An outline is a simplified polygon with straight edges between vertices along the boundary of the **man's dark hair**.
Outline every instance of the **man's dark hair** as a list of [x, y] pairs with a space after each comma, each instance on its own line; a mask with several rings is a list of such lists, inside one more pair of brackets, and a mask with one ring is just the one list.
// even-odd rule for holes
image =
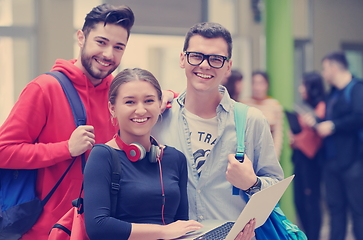
[[188, 50], [190, 38], [195, 35], [199, 35], [205, 38], [219, 38], [219, 37], [223, 38], [226, 42], [228, 46], [228, 57], [230, 58], [232, 55], [232, 38], [230, 32], [225, 28], [221, 25], [217, 23], [206, 22], [200, 23], [199, 23], [191, 27], [187, 33], [185, 38], [183, 50], [184, 51]]
[[307, 72], [309, 73], [304, 73], [302, 79], [303, 77], [302, 82], [306, 89], [307, 97], [308, 98], [304, 101], [309, 105], [314, 108], [318, 105], [319, 102], [324, 101], [325, 97], [325, 89], [323, 81], [321, 75], [316, 72]]
[[134, 23], [134, 15], [131, 9], [127, 6], [121, 5], [123, 6], [116, 7], [109, 4], [103, 4], [93, 8], [86, 16], [84, 24], [82, 30], [85, 36], [87, 37], [90, 31], [95, 28], [95, 25], [103, 21], [105, 27], [107, 24], [113, 24], [118, 25], [126, 29], [129, 37], [131, 29]]
[[349, 66], [346, 56], [344, 52], [334, 52], [325, 56], [322, 60], [322, 63], [325, 60], [327, 60], [335, 62], [339, 64], [342, 69], [347, 70], [348, 70]]

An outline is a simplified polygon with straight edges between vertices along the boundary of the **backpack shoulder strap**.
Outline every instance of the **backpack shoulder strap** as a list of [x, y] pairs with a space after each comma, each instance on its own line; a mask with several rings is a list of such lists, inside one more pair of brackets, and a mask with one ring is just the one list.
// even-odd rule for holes
[[353, 78], [345, 88], [344, 91], [344, 97], [345, 99], [348, 103], [349, 105], [351, 102], [351, 93], [354, 86], [357, 82], [357, 80]]
[[118, 155], [115, 149], [105, 144], [97, 144], [93, 147], [97, 147], [97, 146], [106, 148], [109, 152], [112, 158], [112, 162], [111, 168], [112, 166], [111, 184], [110, 188], [111, 196], [111, 216], [115, 217], [116, 215], [117, 205], [117, 201], [118, 193], [120, 189], [120, 184], [119, 184], [121, 177], [121, 163], [119, 159]]
[[245, 148], [244, 141], [245, 136], [245, 132], [247, 117], [247, 112], [249, 108], [249, 106], [239, 102], [235, 102], [234, 114], [236, 130], [237, 144], [236, 158], [241, 161], [243, 161]]
[[[67, 98], [72, 110], [76, 127], [86, 124], [86, 112], [83, 104], [77, 91], [69, 79], [64, 73], [57, 71], [50, 71], [52, 72], [44, 73], [52, 76], [57, 79], [61, 86]], [[77, 158], [75, 157], [55, 185], [51, 190], [41, 202], [43, 206], [47, 203], [62, 181], [67, 174]], [[85, 155], [84, 152], [81, 156], [82, 162], [82, 173], [85, 165]]]
[[[352, 91], [353, 87], [357, 84], [363, 84], [363, 81], [355, 78], [354, 77], [348, 85], [347, 85], [343, 91], [344, 97], [348, 104], [350, 105], [351, 103]], [[363, 142], [363, 128], [361, 128], [360, 130], [359, 128], [358, 134], [360, 141]]]
[[56, 190], [64, 178], [67, 174], [74, 163], [76, 159], [76, 157], [74, 157], [71, 163], [67, 168], [60, 178], [50, 191], [42, 201], [41, 199], [41, 204], [44, 206], [48, 201], [53, 194]]
[[[236, 159], [242, 162], [244, 161], [245, 147], [244, 141], [245, 137], [245, 131], [247, 119], [247, 114], [249, 107], [249, 106], [239, 102], [235, 102], [234, 107], [234, 115], [236, 131], [237, 144], [236, 155]], [[239, 189], [233, 186], [232, 193], [234, 195], [239, 195]]]
[[117, 205], [117, 201], [118, 193], [120, 189], [121, 169], [121, 163], [120, 161], [117, 153], [116, 150], [106, 145], [111, 150], [112, 154], [112, 167], [111, 186], [111, 216], [116, 216]]
[[64, 73], [57, 71], [52, 71], [47, 73], [45, 73], [52, 76], [56, 78], [62, 87], [68, 100], [71, 107], [75, 122], [76, 127], [87, 124], [86, 123], [86, 112], [83, 104], [77, 91], [72, 83], [69, 79]]
[[[53, 71], [45, 73], [49, 75], [50, 75], [57, 79], [61, 86], [67, 98], [71, 108], [74, 118], [76, 128], [81, 125], [86, 125], [87, 120], [86, 117], [86, 112], [82, 101], [78, 93], [70, 79], [63, 73], [59, 71]], [[85, 158], [85, 154], [81, 154], [82, 164], [82, 172], [83, 172], [86, 160]]]

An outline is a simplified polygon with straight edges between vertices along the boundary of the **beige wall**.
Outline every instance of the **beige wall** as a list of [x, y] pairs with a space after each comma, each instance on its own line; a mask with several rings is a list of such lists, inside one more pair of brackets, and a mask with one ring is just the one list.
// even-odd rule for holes
[[311, 36], [309, 13], [309, 0], [294, 0], [292, 6], [292, 11], [293, 31], [293, 35], [295, 39], [303, 39], [305, 40], [310, 38]]
[[251, 8], [251, 1], [239, 0], [235, 9], [235, 18], [236, 22], [235, 25], [236, 31], [233, 35], [233, 68], [237, 69], [242, 71], [244, 77], [241, 97], [249, 97], [251, 93], [251, 73], [255, 70], [265, 70], [266, 65], [265, 60], [265, 38], [263, 22], [257, 23], [254, 21], [254, 17]]
[[362, 12], [363, 8], [363, 0], [311, 0], [313, 7], [313, 44], [314, 50], [313, 54], [314, 66], [318, 71], [320, 69], [321, 59], [327, 54], [333, 51], [340, 50], [340, 46], [342, 42], [350, 42], [363, 44], [363, 16]]
[[73, 0], [39, 0], [38, 19], [39, 17], [38, 36], [38, 51], [37, 56], [38, 66], [37, 73], [40, 74], [49, 71], [54, 64], [55, 60], [60, 58], [63, 59], [71, 59], [73, 56], [74, 30], [73, 23]]
[[[259, 23], [254, 22], [253, 15], [251, 8], [251, 1], [240, 0], [238, 3], [238, 13], [236, 19], [238, 22], [238, 37], [244, 39], [247, 41], [251, 51], [251, 55], [249, 60], [250, 64], [251, 70], [261, 69], [265, 69], [264, 37], [264, 33], [263, 20]], [[246, 64], [242, 60], [242, 65]], [[242, 59], [246, 60], [248, 59], [243, 58]]]

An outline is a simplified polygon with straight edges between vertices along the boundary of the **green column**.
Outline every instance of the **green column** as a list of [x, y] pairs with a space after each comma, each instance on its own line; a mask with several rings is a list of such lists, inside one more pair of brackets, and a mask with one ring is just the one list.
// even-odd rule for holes
[[[266, 45], [266, 61], [267, 71], [270, 77], [270, 96], [277, 99], [285, 109], [292, 109], [294, 100], [293, 93], [294, 93], [293, 84], [294, 53], [292, 29], [292, 0], [265, 0], [265, 23]], [[288, 142], [287, 133], [288, 125], [285, 117], [284, 126], [284, 142], [280, 162], [284, 170], [285, 177], [292, 175], [291, 150]], [[293, 201], [293, 194], [292, 183], [281, 200], [280, 205], [289, 220], [296, 223], [295, 214], [295, 209]]]

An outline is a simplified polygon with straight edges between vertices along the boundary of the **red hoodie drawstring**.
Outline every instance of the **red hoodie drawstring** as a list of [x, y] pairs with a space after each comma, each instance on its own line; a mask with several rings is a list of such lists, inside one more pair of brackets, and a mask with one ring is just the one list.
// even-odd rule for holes
[[[91, 112], [90, 101], [89, 86], [89, 82], [88, 78], [84, 75], [86, 82], [86, 91], [87, 107], [88, 111]], [[92, 116], [91, 118], [92, 114], [90, 113], [87, 115], [87, 121], [88, 119], [87, 123], [88, 121], [87, 125], [92, 125], [93, 121], [92, 120]]]

